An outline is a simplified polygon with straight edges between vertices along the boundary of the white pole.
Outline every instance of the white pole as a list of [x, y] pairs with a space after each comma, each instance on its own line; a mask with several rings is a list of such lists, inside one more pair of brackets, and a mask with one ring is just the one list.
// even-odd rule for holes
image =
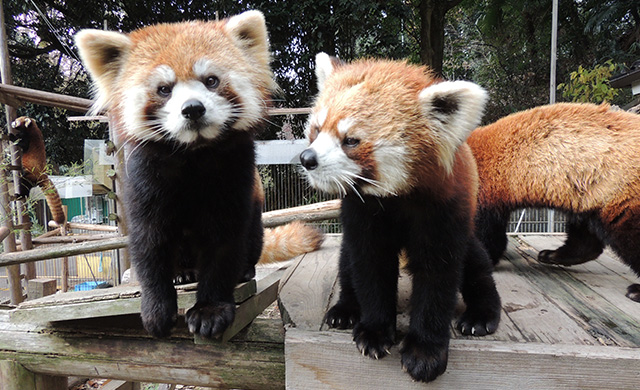
[[550, 86], [549, 103], [553, 105], [556, 101], [556, 69], [557, 47], [557, 40], [558, 18], [558, 0], [552, 0], [552, 29], [551, 42], [550, 77]]
[[[550, 80], [549, 103], [553, 105], [556, 101], [556, 71], [557, 49], [557, 40], [558, 18], [558, 0], [552, 0], [552, 20], [551, 43], [550, 68]], [[554, 232], [554, 210], [548, 210], [548, 225], [547, 232]]]

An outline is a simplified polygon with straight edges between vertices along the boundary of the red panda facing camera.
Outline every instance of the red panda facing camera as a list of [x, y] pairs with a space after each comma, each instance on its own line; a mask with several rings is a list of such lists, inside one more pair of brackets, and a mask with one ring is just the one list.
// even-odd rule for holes
[[[82, 30], [75, 38], [82, 60], [94, 80], [97, 92], [96, 110], [109, 110], [120, 135], [130, 147], [125, 158], [124, 197], [128, 225], [129, 253], [140, 282], [142, 294], [141, 316], [144, 327], [152, 336], [168, 336], [177, 318], [177, 296], [172, 281], [176, 275], [196, 271], [198, 280], [196, 303], [186, 314], [186, 321], [190, 331], [206, 337], [218, 337], [231, 323], [235, 317], [234, 288], [238, 282], [252, 278], [263, 248], [263, 230], [261, 219], [263, 194], [255, 163], [254, 136], [263, 127], [271, 94], [276, 88], [269, 65], [270, 58], [265, 20], [259, 11], [250, 11], [218, 22], [187, 22], [149, 26], [128, 34], [95, 30]], [[287, 229], [297, 229], [289, 239], [308, 244], [265, 248], [271, 251], [290, 248], [307, 251], [316, 249], [321, 241], [318, 232], [299, 224], [267, 234], [287, 234]], [[265, 261], [282, 259], [267, 252], [263, 257]]]
[[332, 328], [353, 328], [353, 339], [362, 354], [377, 359], [387, 355], [395, 340], [398, 269], [398, 255], [404, 250], [413, 282], [409, 331], [401, 344], [402, 366], [416, 381], [431, 381], [444, 372], [447, 365], [450, 330], [459, 289], [467, 306], [456, 327], [464, 334], [483, 335], [496, 331], [500, 315], [500, 301], [492, 275], [492, 265], [486, 252], [474, 235], [473, 222], [476, 208], [477, 178], [475, 163], [465, 139], [480, 120], [487, 95], [478, 85], [461, 81], [449, 82], [436, 79], [427, 68], [394, 61], [364, 60], [345, 65], [321, 52], [316, 58], [316, 71], [320, 93], [315, 102], [306, 130], [310, 145], [299, 157], [311, 185], [326, 192], [343, 196], [341, 211], [343, 237], [339, 263], [340, 298], [328, 312], [324, 321]]

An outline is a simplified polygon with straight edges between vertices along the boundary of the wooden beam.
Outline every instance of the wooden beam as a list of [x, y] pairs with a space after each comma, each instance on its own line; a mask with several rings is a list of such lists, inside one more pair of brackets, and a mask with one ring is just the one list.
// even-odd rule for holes
[[27, 251], [6, 253], [0, 255], [0, 266], [5, 266], [50, 259], [104, 251], [108, 250], [125, 248], [127, 244], [127, 237], [118, 237], [109, 239], [96, 241], [90, 241], [81, 243], [71, 244], [48, 248], [38, 248]]
[[172, 337], [161, 339], [149, 337], [138, 325], [125, 327], [117, 324], [110, 328], [101, 323], [90, 326], [79, 324], [69, 324], [53, 328], [38, 328], [24, 324], [14, 325], [0, 322], [0, 360], [16, 360], [29, 371], [44, 374], [116, 379], [139, 382], [166, 383], [176, 383], [217, 388], [262, 389], [284, 389], [284, 348], [282, 322], [278, 319], [258, 319], [230, 342], [207, 345], [195, 344], [185, 325], [175, 330]]
[[48, 92], [5, 84], [0, 84], [0, 92], [13, 97], [22, 101], [49, 106], [62, 108], [82, 113], [87, 112], [93, 103], [92, 100], [54, 93]]
[[353, 342], [351, 332], [330, 331], [326, 332], [306, 331], [289, 327], [286, 334], [286, 387], [293, 389], [312, 389], [361, 390], [374, 388], [394, 390], [453, 389], [529, 389], [533, 390], [560, 389], [636, 389], [638, 384], [638, 349], [607, 346], [552, 345], [536, 343], [511, 343], [478, 339], [460, 340], [451, 340], [447, 371], [428, 386], [415, 381], [401, 369], [399, 346], [391, 348], [391, 354], [383, 359], [376, 360], [361, 356]]
[[66, 377], [58, 376], [43, 375], [34, 373], [28, 370], [18, 362], [10, 360], [0, 360], [0, 382], [2, 390], [68, 390], [68, 382]]
[[[118, 232], [118, 226], [103, 225], [91, 224], [79, 223], [67, 222], [66, 225], [67, 229], [73, 229], [93, 231], [114, 232]], [[49, 221], [49, 227], [54, 228], [59, 228], [62, 226], [53, 221]]]
[[307, 222], [339, 218], [340, 214], [340, 210], [341, 200], [337, 199], [323, 202], [316, 203], [309, 205], [295, 207], [281, 210], [277, 210], [263, 213], [262, 217], [263, 225], [266, 227], [272, 227], [285, 224], [295, 220], [299, 220]]

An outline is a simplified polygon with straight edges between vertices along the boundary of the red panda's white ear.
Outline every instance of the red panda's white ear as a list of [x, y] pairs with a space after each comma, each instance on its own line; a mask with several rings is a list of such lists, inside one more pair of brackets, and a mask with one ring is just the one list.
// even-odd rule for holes
[[131, 42], [129, 36], [121, 33], [108, 31], [89, 29], [79, 31], [75, 36], [75, 42], [78, 48], [81, 59], [93, 79], [97, 94], [97, 100], [94, 106], [93, 110], [98, 111], [106, 107], [109, 100], [112, 96], [118, 74], [125, 61], [131, 47]]
[[268, 67], [270, 63], [270, 58], [268, 36], [264, 15], [259, 11], [253, 10], [244, 12], [240, 14], [229, 18], [224, 26], [225, 31], [238, 43], [241, 48], [247, 52], [254, 61], [257, 61], [260, 66]]
[[419, 100], [422, 106], [424, 115], [430, 120], [439, 142], [440, 156], [440, 162], [449, 173], [452, 169], [457, 148], [466, 140], [468, 136], [480, 123], [488, 96], [485, 90], [476, 84], [465, 81], [444, 81], [430, 86], [422, 90], [419, 95]]
[[321, 92], [327, 79], [334, 70], [334, 62], [330, 56], [323, 52], [319, 52], [321, 53], [316, 54], [315, 61], [315, 72], [317, 79], [317, 86], [319, 91]]

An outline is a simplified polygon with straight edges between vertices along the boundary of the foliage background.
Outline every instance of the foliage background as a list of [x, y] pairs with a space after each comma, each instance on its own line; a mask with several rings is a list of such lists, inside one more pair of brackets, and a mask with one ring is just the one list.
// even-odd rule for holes
[[[214, 1], [192, 0], [5, 0], [3, 4], [8, 32], [14, 85], [83, 97], [90, 97], [90, 84], [73, 45], [73, 35], [82, 28], [107, 28], [127, 32], [152, 23], [224, 17], [250, 9], [259, 9], [265, 13], [270, 34], [274, 72], [283, 91], [275, 105], [286, 107], [308, 107], [316, 93], [312, 61], [317, 52], [324, 51], [346, 60], [367, 56], [405, 58], [413, 62], [425, 61], [420, 54], [427, 42], [420, 37], [425, 28], [419, 10], [428, 10], [446, 3], [443, 19], [442, 73], [445, 78], [473, 80], [489, 90], [491, 98], [484, 120], [490, 122], [510, 113], [548, 102], [551, 23], [551, 0], [402, 0], [380, 1], [336, 0], [228, 0]], [[640, 57], [640, 3], [636, 0], [562, 0], [560, 4], [558, 42], [558, 83], [570, 83], [571, 72], [610, 64], [620, 71]], [[46, 140], [47, 152], [54, 165], [69, 165], [82, 160], [83, 138], [106, 138], [106, 126], [87, 122], [73, 123], [67, 122], [67, 115], [78, 115], [62, 110], [28, 104], [17, 113], [33, 117], [41, 124]], [[274, 124], [262, 137], [267, 139], [282, 136], [282, 118], [274, 117]], [[630, 100], [630, 92], [624, 89], [613, 98], [613, 103], [621, 104]], [[301, 136], [301, 124], [305, 118], [289, 118], [295, 136]], [[571, 100], [558, 93], [558, 100]]]

